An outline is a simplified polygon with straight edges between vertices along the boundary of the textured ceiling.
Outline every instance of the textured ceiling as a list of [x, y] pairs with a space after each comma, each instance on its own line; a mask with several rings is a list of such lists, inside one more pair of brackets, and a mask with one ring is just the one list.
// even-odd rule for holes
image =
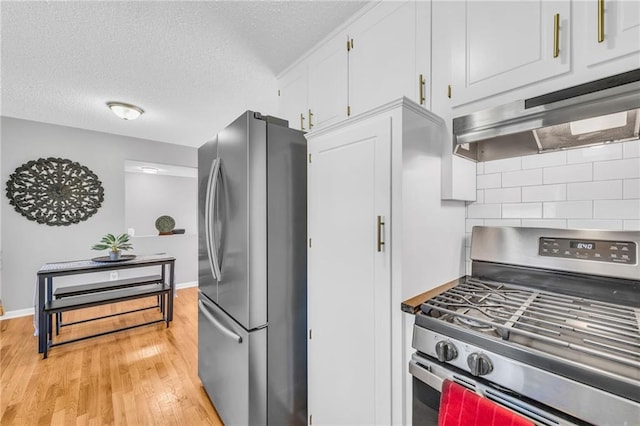
[[[203, 2], [181, 1], [83, 1], [41, 2], [4, 0], [0, 3], [1, 25], [1, 115], [191, 146], [199, 146], [248, 108], [277, 116], [275, 76], [367, 3], [359, 1], [211, 1]], [[146, 113], [136, 121], [124, 121], [114, 116], [104, 104], [109, 101], [120, 101], [139, 105]]]

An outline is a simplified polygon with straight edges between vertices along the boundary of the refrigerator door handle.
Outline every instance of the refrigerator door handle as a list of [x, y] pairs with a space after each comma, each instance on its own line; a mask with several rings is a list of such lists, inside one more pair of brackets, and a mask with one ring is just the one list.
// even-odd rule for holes
[[214, 219], [212, 211], [217, 199], [217, 185], [219, 178], [221, 161], [220, 158], [216, 158], [213, 162], [210, 170], [207, 188], [205, 206], [205, 233], [209, 264], [214, 278], [219, 281], [221, 280], [221, 274], [217, 254], [217, 247], [215, 247], [215, 235], [214, 230], [215, 226], [211, 226]]
[[231, 330], [223, 326], [209, 311], [206, 306], [204, 301], [201, 299], [197, 301], [199, 309], [206, 318], [217, 328], [225, 335], [241, 344], [243, 340], [241, 336], [238, 335]]

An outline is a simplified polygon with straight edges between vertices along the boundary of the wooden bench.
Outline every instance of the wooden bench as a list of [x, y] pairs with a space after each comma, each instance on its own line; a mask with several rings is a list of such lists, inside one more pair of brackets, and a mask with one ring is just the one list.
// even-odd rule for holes
[[[165, 311], [166, 304], [164, 300], [166, 295], [167, 302], [172, 295], [172, 287], [162, 281], [160, 276], [153, 276], [119, 280], [100, 283], [65, 287], [58, 289], [56, 299], [46, 302], [44, 306], [44, 312], [47, 317], [49, 339], [52, 339], [52, 315], [56, 314], [56, 318], [61, 318], [61, 312], [83, 309], [91, 307], [142, 298], [156, 296], [158, 300], [157, 305], [118, 313], [91, 318], [60, 325], [68, 325], [91, 321], [109, 317], [159, 307], [162, 314], [162, 318], [150, 321], [86, 336], [45, 345], [43, 357], [47, 357], [48, 348], [129, 329], [160, 322], [165, 322], [168, 329], [171, 317]], [[56, 327], [56, 334], [60, 329]]]
[[56, 299], [60, 298], [87, 294], [123, 288], [149, 284], [160, 283], [163, 281], [161, 275], [152, 275], [154, 276], [137, 277], [86, 284], [62, 287], [56, 289], [53, 294]]
[[[151, 276], [137, 277], [78, 285], [57, 288], [53, 294], [54, 298], [58, 299], [107, 291], [151, 284], [162, 283], [163, 279], [161, 275], [153, 275]], [[66, 326], [88, 321], [105, 318], [112, 315], [98, 317], [85, 320], [67, 323], [63, 323], [62, 316], [62, 312], [56, 312], [56, 335], [59, 335], [60, 328]], [[158, 305], [121, 313], [113, 315], [120, 315], [147, 309], [158, 307], [163, 311], [162, 298], [158, 295]]]

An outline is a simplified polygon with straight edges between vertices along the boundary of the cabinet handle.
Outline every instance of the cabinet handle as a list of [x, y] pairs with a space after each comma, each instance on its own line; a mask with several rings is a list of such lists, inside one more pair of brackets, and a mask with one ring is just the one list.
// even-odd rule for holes
[[554, 16], [554, 40], [553, 57], [556, 58], [559, 56], [560, 49], [559, 48], [559, 35], [560, 19], [560, 15], [561, 14], [557, 13]]
[[383, 251], [383, 247], [385, 244], [383, 240], [383, 233], [384, 229], [383, 228], [385, 224], [384, 219], [384, 217], [379, 215], [378, 217], [377, 215], [377, 249], [378, 253]]
[[426, 99], [425, 98], [425, 85], [426, 83], [423, 74], [419, 74], [419, 81], [420, 105], [423, 105]]
[[304, 122], [305, 118], [303, 114], [301, 112], [300, 115], [300, 130], [302, 131], [307, 130], [304, 127]]
[[598, 0], [598, 42], [601, 43], [603, 42], [605, 38], [604, 29], [604, 0]]
[[309, 122], [308, 120], [308, 123], [309, 129], [312, 129], [313, 125], [312, 121], [313, 114], [310, 108], [308, 111]]

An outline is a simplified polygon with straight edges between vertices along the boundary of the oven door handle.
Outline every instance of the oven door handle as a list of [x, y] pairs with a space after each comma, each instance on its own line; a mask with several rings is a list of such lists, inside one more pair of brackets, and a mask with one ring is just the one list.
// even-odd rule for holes
[[419, 363], [412, 359], [409, 363], [409, 373], [417, 379], [431, 387], [439, 392], [442, 392], [442, 386], [444, 379], [431, 372], [430, 367]]

